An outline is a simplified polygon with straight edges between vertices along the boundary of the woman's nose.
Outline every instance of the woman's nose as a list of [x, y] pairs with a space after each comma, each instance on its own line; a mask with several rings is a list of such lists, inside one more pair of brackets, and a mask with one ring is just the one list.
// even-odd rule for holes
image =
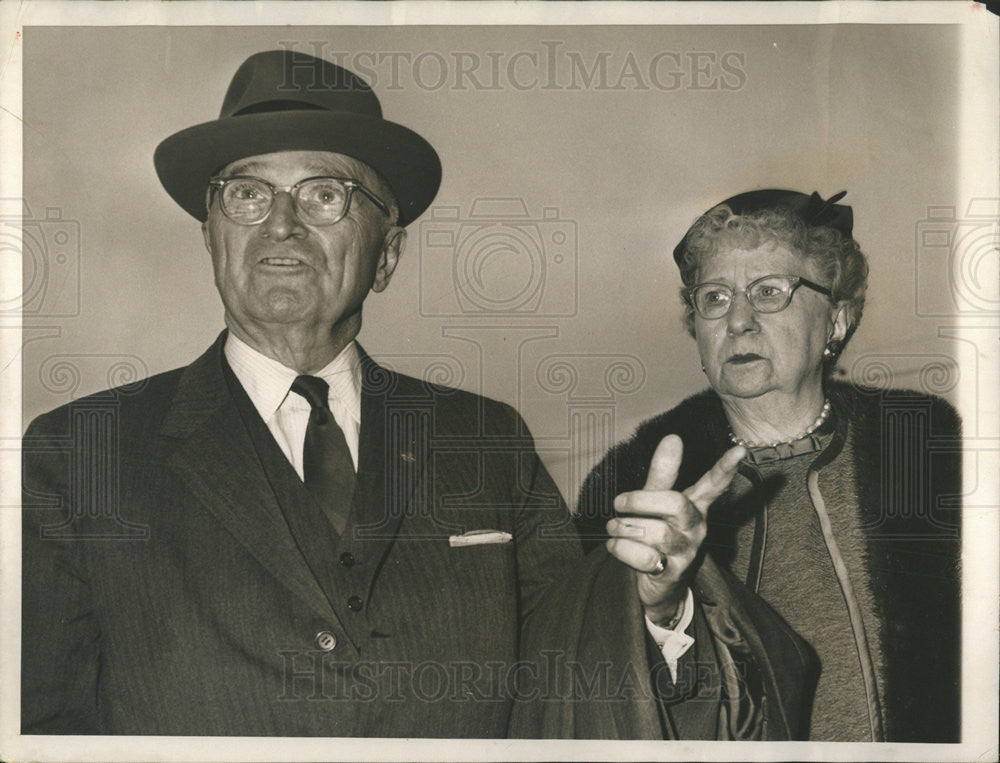
[[727, 331], [731, 334], [738, 334], [758, 330], [757, 315], [747, 299], [745, 292], [734, 295], [732, 307], [726, 317], [727, 323]]

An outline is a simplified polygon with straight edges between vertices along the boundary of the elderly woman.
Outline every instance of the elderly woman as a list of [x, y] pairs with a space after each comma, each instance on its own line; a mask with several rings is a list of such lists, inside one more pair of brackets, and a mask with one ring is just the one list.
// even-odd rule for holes
[[[686, 328], [695, 339], [710, 389], [641, 425], [630, 440], [612, 449], [585, 481], [576, 511], [590, 536], [616, 513], [611, 497], [644, 487], [654, 451], [666, 434], [679, 435], [684, 453], [674, 489], [687, 488], [734, 443], [748, 449], [729, 487], [709, 508], [704, 551], [761, 596], [815, 649], [821, 664], [809, 731], [810, 739], [842, 741], [959, 741], [960, 614], [958, 501], [960, 465], [959, 423], [953, 409], [940, 399], [909, 392], [865, 389], [832, 379], [834, 364], [859, 324], [865, 299], [868, 263], [852, 235], [852, 210], [838, 201], [786, 190], [759, 190], [737, 195], [711, 208], [693, 224], [673, 253], [682, 278]], [[607, 523], [613, 537], [622, 534], [621, 518]]]

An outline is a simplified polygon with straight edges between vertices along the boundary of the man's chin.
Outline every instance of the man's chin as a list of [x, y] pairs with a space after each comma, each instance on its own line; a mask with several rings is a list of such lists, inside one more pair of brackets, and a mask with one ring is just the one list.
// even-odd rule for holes
[[251, 304], [246, 312], [246, 316], [263, 324], [290, 324], [315, 322], [320, 319], [319, 298], [317, 294], [294, 287], [273, 286], [262, 293], [255, 304]]
[[317, 311], [295, 300], [272, 300], [267, 303], [239, 313], [227, 312], [226, 319], [227, 325], [238, 333], [245, 333], [250, 335], [279, 333], [300, 327], [314, 326], [323, 321]]

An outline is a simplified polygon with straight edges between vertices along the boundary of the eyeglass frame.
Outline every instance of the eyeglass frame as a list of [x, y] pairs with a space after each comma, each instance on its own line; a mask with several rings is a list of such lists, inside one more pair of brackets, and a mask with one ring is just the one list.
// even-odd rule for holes
[[[703, 282], [681, 290], [682, 295], [689, 306], [701, 317], [705, 320], [717, 320], [728, 316], [734, 305], [736, 295], [742, 292], [751, 308], [755, 313], [766, 314], [772, 314], [784, 311], [790, 304], [795, 293], [799, 286], [805, 286], [833, 300], [833, 291], [801, 276], [785, 274], [769, 274], [755, 279], [741, 289], [735, 289], [727, 284], [719, 282]], [[791, 281], [787, 300], [783, 306], [775, 310], [760, 310], [752, 302], [749, 295], [750, 289], [756, 284], [767, 279], [776, 277], [785, 278]], [[699, 310], [693, 297], [693, 291], [704, 286], [715, 286], [722, 287], [731, 293], [729, 303], [725, 312], [715, 317], [708, 317]]]
[[[295, 194], [296, 190], [305, 183], [317, 180], [333, 180], [343, 185], [346, 189], [344, 208], [337, 218], [329, 222], [308, 224], [323, 227], [333, 225], [344, 219], [349, 213], [353, 192], [359, 190], [388, 217], [391, 213], [387, 205], [363, 184], [355, 179], [335, 176], [313, 176], [305, 178], [292, 185], [277, 186], [261, 178], [251, 175], [236, 175], [228, 177], [213, 177], [208, 180], [206, 207], [210, 209], [212, 200], [210, 195], [214, 189], [219, 189], [220, 207], [227, 218], [240, 225], [252, 226], [261, 224], [269, 217], [278, 194], [283, 192], [290, 194], [293, 208], [297, 216], [301, 217]], [[226, 184], [238, 180], [253, 180], [261, 183], [270, 189], [272, 195], [268, 209], [261, 219], [251, 222], [244, 222], [231, 216], [223, 201], [222, 191]]]

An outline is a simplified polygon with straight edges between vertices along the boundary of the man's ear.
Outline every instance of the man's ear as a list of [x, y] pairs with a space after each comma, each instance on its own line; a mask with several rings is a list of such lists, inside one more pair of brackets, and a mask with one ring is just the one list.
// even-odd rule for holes
[[386, 234], [385, 241], [379, 259], [373, 283], [371, 289], [376, 292], [382, 292], [388, 285], [405, 247], [406, 235], [406, 230], [398, 226], [392, 226]]
[[203, 238], [205, 246], [210, 255], [212, 250], [210, 242], [210, 236], [209, 231], [208, 224], [207, 220], [201, 224], [201, 229], [203, 234]]

